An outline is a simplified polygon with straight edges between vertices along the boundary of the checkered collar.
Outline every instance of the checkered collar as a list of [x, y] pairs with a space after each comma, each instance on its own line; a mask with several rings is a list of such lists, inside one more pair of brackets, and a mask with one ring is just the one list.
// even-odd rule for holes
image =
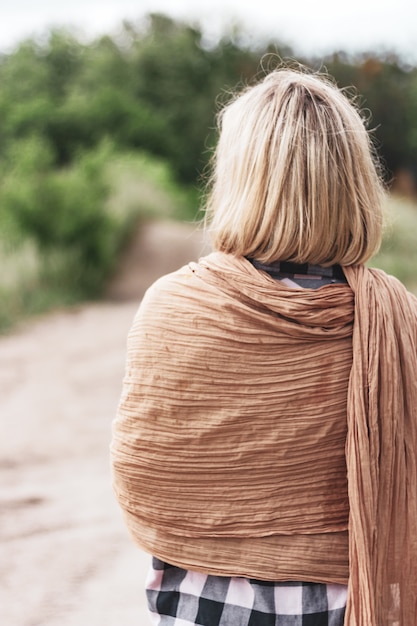
[[308, 264], [298, 264], [286, 261], [279, 261], [268, 264], [265, 264], [255, 259], [248, 259], [256, 269], [265, 271], [274, 278], [278, 279], [289, 278], [294, 280], [301, 279], [307, 279], [319, 281], [323, 284], [339, 282], [347, 282], [342, 269], [339, 265], [335, 265], [328, 267], [323, 267], [318, 265]]

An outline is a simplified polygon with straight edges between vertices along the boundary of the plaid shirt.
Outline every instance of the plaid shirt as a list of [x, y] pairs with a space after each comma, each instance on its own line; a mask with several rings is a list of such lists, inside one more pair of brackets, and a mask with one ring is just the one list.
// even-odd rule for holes
[[290, 262], [277, 262], [269, 264], [263, 264], [256, 260], [252, 259], [247, 259], [258, 269], [267, 272], [271, 277], [281, 281], [289, 286], [316, 289], [328, 284], [347, 283], [342, 268], [338, 265], [324, 268], [324, 267], [308, 264], [297, 264]]
[[299, 582], [271, 582], [235, 577], [220, 577], [189, 571], [175, 567], [154, 558], [148, 576], [146, 590], [150, 617], [153, 625], [162, 626], [343, 626], [347, 591], [347, 587], [343, 585]]

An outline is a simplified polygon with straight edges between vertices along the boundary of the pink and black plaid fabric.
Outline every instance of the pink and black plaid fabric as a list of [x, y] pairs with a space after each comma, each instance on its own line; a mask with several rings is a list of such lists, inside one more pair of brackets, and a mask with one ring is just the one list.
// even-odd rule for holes
[[276, 583], [236, 577], [218, 577], [185, 570], [165, 563], [154, 558], [148, 577], [146, 590], [151, 621], [156, 626], [343, 626], [346, 601], [347, 589], [345, 585], [310, 583], [302, 582], [284, 582]]

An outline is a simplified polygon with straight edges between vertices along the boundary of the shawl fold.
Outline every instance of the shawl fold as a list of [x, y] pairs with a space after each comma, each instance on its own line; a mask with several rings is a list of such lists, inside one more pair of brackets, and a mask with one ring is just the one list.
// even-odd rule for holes
[[346, 448], [350, 511], [349, 528], [349, 550], [350, 568], [348, 602], [345, 623], [351, 626], [411, 626], [417, 622], [417, 472], [416, 461], [417, 439], [417, 299], [406, 291], [400, 282], [378, 270], [368, 270], [363, 267], [345, 267], [345, 275], [355, 295], [355, 321], [353, 335], [353, 363], [350, 379], [347, 405], [348, 433]]
[[132, 536], [142, 548], [175, 565], [214, 574], [274, 580], [298, 580], [349, 584], [345, 624], [349, 626], [416, 626], [417, 532], [416, 416], [417, 406], [417, 302], [396, 279], [361, 266], [344, 268], [349, 285], [328, 285], [316, 290], [290, 288], [254, 268], [247, 260], [216, 252], [159, 280], [146, 292], [129, 335], [126, 374], [111, 446], [114, 488]]

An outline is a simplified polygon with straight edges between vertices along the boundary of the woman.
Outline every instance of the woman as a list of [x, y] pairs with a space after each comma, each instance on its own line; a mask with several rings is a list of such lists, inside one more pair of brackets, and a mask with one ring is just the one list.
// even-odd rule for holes
[[380, 246], [384, 195], [367, 132], [356, 108], [330, 81], [316, 75], [284, 69], [271, 72], [263, 81], [240, 94], [220, 113], [220, 131], [208, 208], [214, 253], [157, 281], [148, 291], [140, 307], [129, 336], [127, 369], [112, 445], [114, 487], [134, 541], [154, 556], [146, 590], [153, 623], [163, 625], [248, 626], [279, 625], [415, 626], [417, 617], [417, 436], [417, 301], [395, 278], [363, 266]]

